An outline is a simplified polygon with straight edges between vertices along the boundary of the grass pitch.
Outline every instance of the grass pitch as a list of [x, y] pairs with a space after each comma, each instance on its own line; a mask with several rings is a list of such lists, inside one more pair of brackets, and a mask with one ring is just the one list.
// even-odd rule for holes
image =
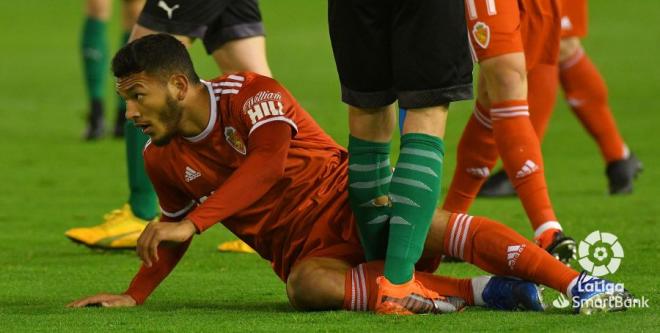
[[[658, 289], [660, 181], [657, 128], [660, 121], [656, 102], [660, 78], [657, 12], [660, 5], [656, 0], [640, 0], [623, 3], [613, 0], [591, 1], [590, 35], [583, 43], [609, 83], [611, 104], [626, 141], [646, 166], [632, 196], [610, 197], [605, 194], [604, 166], [594, 144], [561, 100], [558, 104], [543, 147], [550, 193], [562, 223], [569, 234], [579, 240], [596, 229], [617, 235], [626, 253], [621, 267], [611, 279], [623, 282], [634, 294], [650, 299], [650, 308], [587, 317], [570, 315], [568, 310], [552, 309], [542, 314], [498, 312], [472, 308], [460, 314], [398, 318], [346, 312], [295, 313], [287, 303], [284, 286], [271, 271], [267, 263], [253, 255], [219, 254], [214, 250], [218, 242], [233, 238], [219, 226], [197, 238], [175, 272], [161, 285], [144, 306], [127, 309], [67, 309], [63, 305], [76, 298], [103, 291], [122, 292], [140, 264], [133, 252], [95, 252], [72, 243], [62, 235], [67, 228], [97, 224], [104, 213], [123, 204], [127, 196], [123, 141], [108, 139], [95, 143], [81, 143], [86, 103], [80, 66], [79, 31], [82, 24], [82, 2], [25, 0], [0, 3], [0, 21], [5, 26], [0, 56], [0, 189], [0, 331], [304, 331], [563, 331], [658, 331], [660, 324], [658, 316]], [[285, 84], [331, 135], [344, 145], [347, 137], [345, 108], [339, 101], [339, 89], [327, 32], [325, 1], [264, 0], [261, 5], [268, 33], [268, 54], [275, 77]], [[517, 199], [477, 201], [471, 213], [502, 220], [531, 238], [531, 231]], [[457, 103], [452, 108], [447, 136], [447, 160], [444, 183], [448, 184], [453, 168], [456, 142], [469, 115], [470, 103]], [[201, 45], [194, 46], [193, 53], [199, 71], [205, 78], [218, 74], [213, 61], [204, 55]], [[442, 264], [440, 273], [466, 277], [480, 272], [466, 264]], [[115, 49], [120, 36], [116, 16], [109, 35]], [[114, 109], [114, 95], [108, 83], [108, 110]], [[546, 289], [545, 296], [549, 303], [558, 295]], [[108, 112], [108, 124], [115, 118], [113, 112]]]

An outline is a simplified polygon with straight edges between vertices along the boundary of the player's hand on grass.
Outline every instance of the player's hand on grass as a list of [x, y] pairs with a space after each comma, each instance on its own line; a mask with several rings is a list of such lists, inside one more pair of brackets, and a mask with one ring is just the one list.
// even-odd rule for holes
[[177, 242], [179, 243], [187, 240], [195, 234], [196, 228], [190, 220], [185, 220], [177, 223], [167, 222], [153, 222], [149, 223], [138, 239], [137, 244], [137, 251], [138, 255], [146, 266], [150, 267], [159, 260], [157, 251], [159, 243], [165, 241]]
[[67, 307], [78, 308], [90, 306], [113, 307], [131, 307], [136, 306], [136, 301], [132, 297], [128, 295], [104, 294], [96, 294], [98, 295], [91, 296], [77, 300], [67, 304]]

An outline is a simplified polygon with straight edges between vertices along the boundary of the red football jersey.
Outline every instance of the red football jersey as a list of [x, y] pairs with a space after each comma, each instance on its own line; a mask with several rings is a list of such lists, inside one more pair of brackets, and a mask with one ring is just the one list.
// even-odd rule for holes
[[[332, 140], [297, 102], [288, 91], [273, 79], [252, 73], [240, 73], [202, 82], [207, 86], [211, 99], [209, 123], [205, 130], [195, 137], [176, 137], [162, 147], [147, 143], [144, 152], [146, 169], [158, 195], [164, 221], [177, 221], [188, 217], [201, 232], [219, 221], [262, 256], [273, 263], [273, 267], [280, 277], [288, 276], [288, 271], [316, 220], [313, 216], [327, 216], [324, 211], [345, 193], [347, 154], [345, 149]], [[242, 165], [250, 151], [250, 135], [262, 126], [272, 122], [283, 122], [291, 126], [292, 136], [285, 163], [284, 176], [264, 195], [245, 209], [235, 212], [225, 204], [233, 194], [220, 190], [227, 179]], [[252, 191], [251, 187], [239, 191]]]

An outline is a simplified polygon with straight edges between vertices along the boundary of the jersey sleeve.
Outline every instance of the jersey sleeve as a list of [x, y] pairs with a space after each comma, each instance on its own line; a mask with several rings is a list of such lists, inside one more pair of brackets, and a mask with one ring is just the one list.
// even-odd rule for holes
[[257, 129], [266, 124], [273, 122], [284, 122], [291, 126], [294, 137], [297, 132], [298, 127], [294, 119], [294, 115], [297, 104], [295, 100], [287, 90], [274, 79], [262, 76], [257, 76], [251, 82], [242, 89], [240, 94], [233, 102], [232, 109], [239, 113], [241, 121], [247, 130], [249, 136]]
[[186, 217], [195, 225], [198, 231], [202, 232], [215, 224], [228, 218], [240, 212], [262, 198], [283, 176], [288, 152], [291, 140], [290, 126], [282, 122], [272, 122], [257, 129], [248, 142], [247, 158], [217, 190], [198, 206]]

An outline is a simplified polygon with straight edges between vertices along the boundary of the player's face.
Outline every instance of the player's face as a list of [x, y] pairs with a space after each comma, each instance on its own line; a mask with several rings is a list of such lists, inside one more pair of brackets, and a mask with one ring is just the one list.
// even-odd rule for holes
[[149, 135], [153, 143], [160, 146], [168, 143], [178, 132], [178, 126], [180, 122], [182, 113], [182, 109], [177, 100], [173, 97], [168, 84], [161, 81], [142, 72], [130, 75], [117, 81], [117, 91], [126, 101], [127, 108], [126, 113], [126, 118], [133, 121], [135, 126], [141, 129], [143, 133]]

